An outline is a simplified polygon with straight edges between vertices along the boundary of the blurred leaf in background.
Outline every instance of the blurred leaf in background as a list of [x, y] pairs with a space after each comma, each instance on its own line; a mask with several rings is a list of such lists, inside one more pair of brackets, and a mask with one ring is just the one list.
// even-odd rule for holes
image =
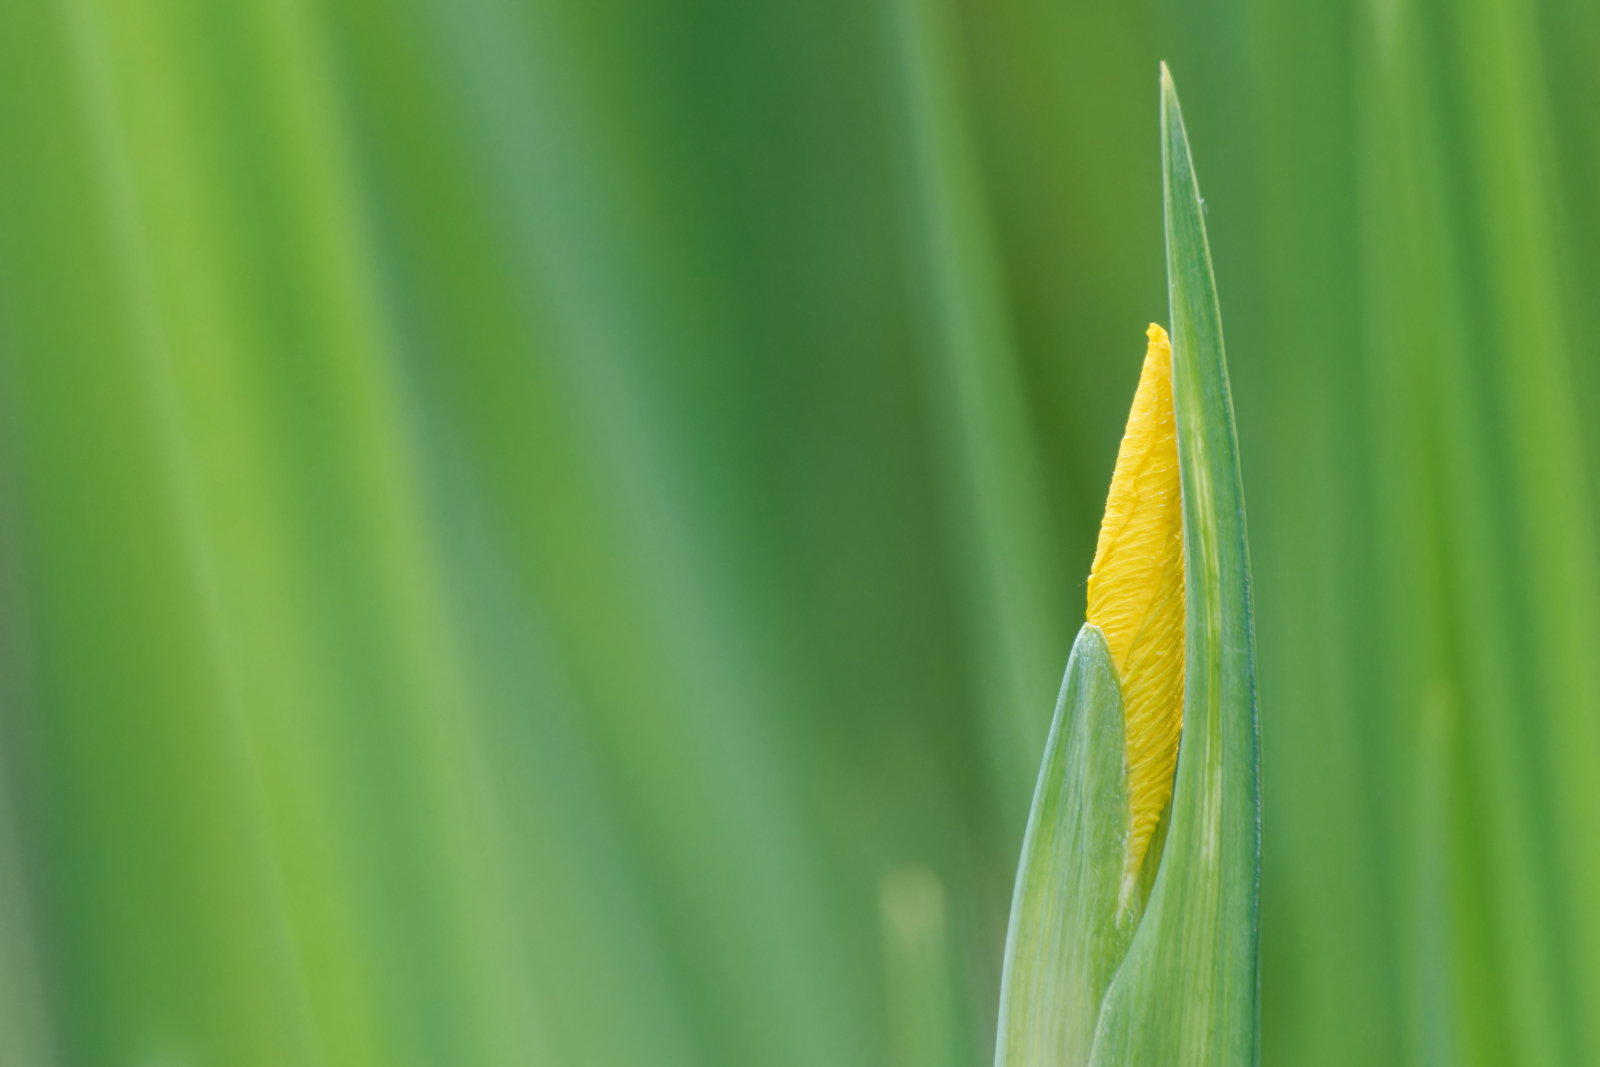
[[[1139, 354], [1138, 331], [1164, 307], [1155, 67], [1165, 57], [1181, 80], [1223, 304], [1250, 510], [1263, 719], [1262, 1047], [1265, 1063], [1575, 1063], [1600, 1061], [1600, 921], [1586, 900], [1600, 864], [1600, 582], [1595, 518], [1600, 349], [1580, 314], [1598, 300], [1600, 17], [1577, 0], [1087, 4], [1072, 0], [614, 4], [557, 0], [53, 0], [0, 4], [0, 1062], [26, 1064], [859, 1064], [989, 1058], [1010, 878]], [[947, 996], [965, 1017], [919, 1044], [895, 1029]]]

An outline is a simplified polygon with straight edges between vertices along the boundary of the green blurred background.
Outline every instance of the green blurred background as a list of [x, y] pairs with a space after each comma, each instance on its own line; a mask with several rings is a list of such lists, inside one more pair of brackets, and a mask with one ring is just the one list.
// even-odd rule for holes
[[1267, 1064], [1600, 1064], [1600, 427], [1600, 348], [1582, 314], [1600, 303], [1600, 10], [1587, 0], [1131, 0], [657, 0], [0, 0], [0, 1065], [790, 1065], [946, 1067], [989, 1059], [1006, 913], [1021, 831], [1149, 321], [1165, 321], [1156, 62], [1175, 71], [1207, 203], [1250, 507], [1263, 746], [1262, 1061]]

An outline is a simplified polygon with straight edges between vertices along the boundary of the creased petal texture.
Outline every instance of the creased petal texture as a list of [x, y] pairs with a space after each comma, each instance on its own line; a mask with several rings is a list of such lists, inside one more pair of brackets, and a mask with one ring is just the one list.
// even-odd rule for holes
[[1129, 834], [1123, 882], [1123, 905], [1137, 879], [1151, 839], [1172, 792], [1182, 721], [1185, 618], [1182, 507], [1172, 389], [1172, 348], [1162, 327], [1150, 324], [1145, 362], [1116, 464], [1088, 587], [1088, 620], [1103, 630], [1121, 681], [1126, 712], [1129, 813]]

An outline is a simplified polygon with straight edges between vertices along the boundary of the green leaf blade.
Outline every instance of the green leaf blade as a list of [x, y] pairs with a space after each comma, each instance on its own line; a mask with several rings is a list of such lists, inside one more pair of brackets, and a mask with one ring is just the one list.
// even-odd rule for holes
[[1020, 862], [1008, 933], [996, 1058], [996, 1067], [1080, 1067], [1088, 1061], [1102, 996], [1128, 948], [1138, 911], [1118, 917], [1118, 897], [1127, 837], [1127, 787], [1124, 708], [1112, 656], [1100, 628], [1085, 623], [1073, 647], [1046, 748]]
[[1252, 1064], [1258, 1058], [1258, 908], [1260, 837], [1259, 749], [1248, 555], [1238, 454], [1218, 306], [1200, 198], [1174, 84], [1162, 66], [1163, 175], [1176, 413], [1184, 513], [1187, 615], [1184, 722], [1168, 839], [1144, 917], [1103, 1002], [1091, 1063], [1104, 1067], [1153, 1064]]

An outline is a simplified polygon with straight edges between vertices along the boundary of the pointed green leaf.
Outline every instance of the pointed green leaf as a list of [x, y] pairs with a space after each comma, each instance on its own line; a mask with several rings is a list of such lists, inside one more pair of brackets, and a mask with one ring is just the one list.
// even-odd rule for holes
[[1174, 387], [1184, 511], [1187, 613], [1184, 721], [1168, 838], [1146, 912], [1103, 1003], [1091, 1062], [1099, 1067], [1130, 1065], [1236, 1065], [1256, 1062], [1258, 1022], [1259, 753], [1248, 557], [1237, 447], [1219, 313], [1202, 209], [1175, 87], [1163, 64], [1161, 81], [1164, 185]]
[[1100, 628], [1085, 623], [1072, 650], [1046, 748], [1022, 852], [1007, 941], [996, 1062], [1001, 1067], [1080, 1067], [1087, 1062], [1101, 1000], [1138, 920], [1136, 911], [1117, 919], [1118, 897], [1127, 837], [1127, 784], [1124, 709], [1112, 656]]
[[1144, 893], [1119, 910], [1119, 886], [1128, 839], [1128, 777], [1122, 683], [1101, 630], [1086, 624], [1074, 648], [1041, 772], [1018, 873], [1002, 988], [996, 1067], [1112, 1067], [1252, 1064], [1257, 1054], [1259, 815], [1258, 737], [1247, 546], [1236, 442], [1217, 302], [1200, 200], [1174, 86], [1162, 66], [1162, 126], [1175, 417], [1182, 496], [1185, 608], [1183, 722], [1173, 796], [1144, 868]]

